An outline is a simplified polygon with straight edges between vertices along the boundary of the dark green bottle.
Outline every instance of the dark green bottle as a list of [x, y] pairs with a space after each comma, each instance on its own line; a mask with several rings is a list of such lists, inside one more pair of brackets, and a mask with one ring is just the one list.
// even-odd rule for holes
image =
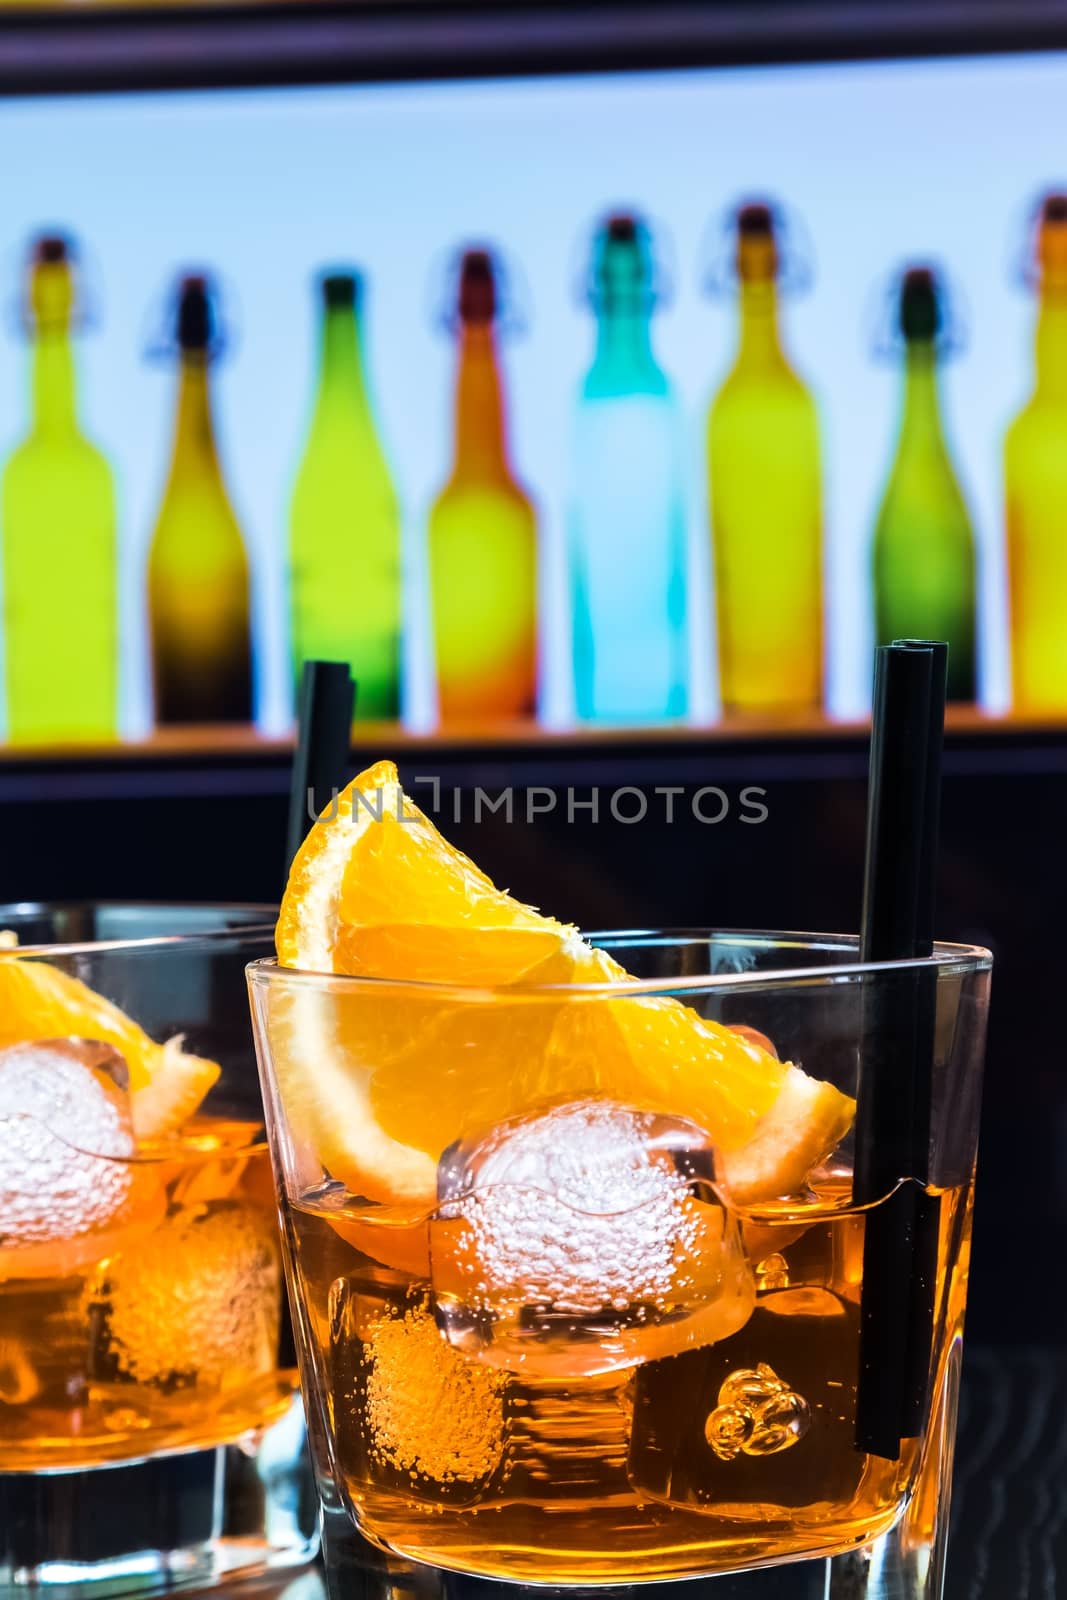
[[976, 692], [975, 641], [975, 541], [971, 519], [946, 443], [940, 411], [938, 372], [943, 314], [941, 286], [931, 268], [917, 267], [905, 271], [900, 288], [899, 326], [904, 352], [903, 401], [897, 447], [876, 522], [873, 550], [873, 574], [876, 636], [879, 644], [903, 637], [939, 639], [949, 642], [948, 698], [955, 701], [973, 702]]

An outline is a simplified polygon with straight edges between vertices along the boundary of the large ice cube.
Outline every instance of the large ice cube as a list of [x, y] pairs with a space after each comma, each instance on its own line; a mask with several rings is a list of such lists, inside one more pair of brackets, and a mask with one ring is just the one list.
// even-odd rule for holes
[[131, 1186], [131, 1169], [126, 1159], [136, 1152], [128, 1101], [126, 1066], [120, 1055], [109, 1046], [75, 1039], [60, 1039], [18, 1044], [0, 1050], [0, 1250], [73, 1238], [101, 1226], [123, 1206]]
[[365, 1278], [341, 1276], [331, 1285], [329, 1371], [337, 1458], [353, 1502], [384, 1494], [453, 1508], [478, 1506], [493, 1498], [507, 1475], [511, 1420], [506, 1376], [467, 1359], [444, 1340], [425, 1296], [403, 1282], [395, 1286]]
[[439, 1324], [453, 1345], [494, 1365], [533, 1376], [574, 1377], [605, 1372], [724, 1339], [746, 1323], [754, 1305], [754, 1284], [735, 1220], [714, 1191], [715, 1155], [703, 1130], [685, 1119], [644, 1112], [607, 1100], [582, 1100], [510, 1120], [479, 1139], [461, 1140], [443, 1155], [439, 1170], [439, 1208], [430, 1228], [431, 1267]]

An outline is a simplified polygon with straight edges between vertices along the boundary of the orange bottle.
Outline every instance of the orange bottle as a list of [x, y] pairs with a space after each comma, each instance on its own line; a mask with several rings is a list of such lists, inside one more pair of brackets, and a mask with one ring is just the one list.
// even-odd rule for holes
[[439, 707], [442, 721], [518, 717], [533, 712], [536, 693], [537, 526], [534, 505], [516, 479], [508, 453], [505, 399], [497, 346], [497, 270], [488, 251], [468, 250], [461, 260], [458, 298], [459, 355], [456, 381], [454, 453], [450, 476], [431, 509], [429, 529], [430, 582]]

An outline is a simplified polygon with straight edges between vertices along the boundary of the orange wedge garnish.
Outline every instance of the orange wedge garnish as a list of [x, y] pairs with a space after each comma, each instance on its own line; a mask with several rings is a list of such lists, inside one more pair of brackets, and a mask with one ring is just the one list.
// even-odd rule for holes
[[216, 1064], [182, 1051], [180, 1037], [158, 1045], [124, 1011], [75, 977], [45, 960], [0, 953], [0, 1047], [33, 1040], [72, 1037], [109, 1043], [122, 1055], [128, 1069], [131, 1116], [138, 1141], [158, 1139], [176, 1131], [195, 1111], [218, 1078], [220, 1070]]
[[[535, 1106], [591, 1094], [694, 1119], [724, 1154], [727, 1181], [742, 1204], [794, 1191], [849, 1129], [855, 1102], [740, 1034], [667, 997], [544, 994], [543, 984], [621, 984], [628, 976], [609, 956], [588, 946], [574, 930], [502, 892], [440, 833], [401, 790], [393, 763], [380, 762], [356, 778], [339, 798], [335, 814], [316, 823], [293, 863], [276, 933], [281, 965], [386, 980], [363, 987], [283, 985], [272, 995], [268, 1026], [283, 1104], [299, 1144], [354, 1194], [390, 1207], [433, 1208], [439, 1156], [457, 1138], [482, 1131]], [[388, 985], [388, 979], [492, 988], [494, 998]], [[378, 1251], [365, 1241], [374, 1227], [359, 1225], [363, 1249], [393, 1263], [398, 1235], [395, 1209]]]

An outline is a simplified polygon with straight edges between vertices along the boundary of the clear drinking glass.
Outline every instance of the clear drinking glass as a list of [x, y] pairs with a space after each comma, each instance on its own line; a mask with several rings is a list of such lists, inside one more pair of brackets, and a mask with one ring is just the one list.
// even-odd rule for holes
[[[929, 960], [864, 965], [853, 937], [758, 933], [607, 935], [597, 940], [635, 976], [632, 984], [491, 990], [314, 974], [256, 962], [248, 972], [312, 1450], [322, 1498], [328, 1581], [333, 1594], [472, 1596], [540, 1584], [563, 1590], [701, 1577], [716, 1599], [936, 1600], [941, 1595], [991, 957], [983, 949], [940, 945]], [[873, 1194], [868, 1187], [892, 1119], [870, 1127], [868, 1087], [856, 1126], [792, 1194], [742, 1205], [736, 1155], [712, 1148], [685, 1104], [643, 1113], [638, 1088], [620, 1096], [616, 1032], [634, 1040], [673, 998], [714, 1022], [760, 1031], [781, 1057], [854, 1097], [864, 1076], [923, 1052], [921, 1015], [927, 1017], [924, 1134]], [[397, 1197], [412, 1149], [434, 1143], [435, 1084], [455, 1083], [491, 1053], [496, 1119], [485, 1127], [475, 1090], [460, 1138], [437, 1152], [437, 1206], [376, 1202], [339, 1181], [324, 1084], [348, 1086], [333, 1110], [383, 1147]]]
[[211, 1581], [305, 1562], [317, 1549], [317, 1520], [282, 1288], [275, 1201], [244, 997], [243, 966], [272, 948], [274, 912], [266, 906], [18, 905], [0, 907], [0, 1591], [6, 1597], [34, 1588], [114, 1594]]

